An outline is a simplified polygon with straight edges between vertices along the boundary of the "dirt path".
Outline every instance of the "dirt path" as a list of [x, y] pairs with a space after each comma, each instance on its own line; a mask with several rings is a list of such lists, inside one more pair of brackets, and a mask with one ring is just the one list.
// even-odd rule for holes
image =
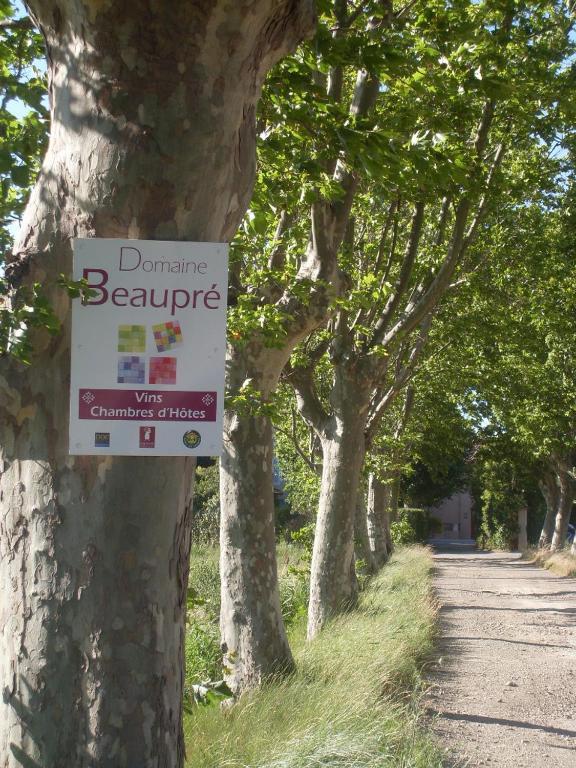
[[441, 605], [441, 633], [439, 661], [434, 669], [428, 707], [432, 714], [440, 714], [432, 726], [447, 749], [447, 765], [501, 768], [576, 768], [576, 580], [558, 578], [548, 572], [518, 560], [517, 554], [450, 553], [436, 555], [437, 571], [435, 581]]

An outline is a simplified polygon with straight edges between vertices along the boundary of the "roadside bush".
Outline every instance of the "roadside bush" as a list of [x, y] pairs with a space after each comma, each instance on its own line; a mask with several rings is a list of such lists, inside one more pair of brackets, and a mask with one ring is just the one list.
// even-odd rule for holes
[[216, 680], [222, 678], [222, 653], [220, 647], [219, 624], [220, 598], [220, 583], [218, 561], [218, 549], [206, 545], [202, 547], [196, 546], [192, 548], [190, 564], [189, 583], [187, 597], [187, 618], [185, 648], [185, 659], [186, 671], [185, 694], [187, 705], [191, 704], [193, 699], [192, 686], [201, 682]]
[[426, 510], [414, 508], [399, 507], [397, 514], [397, 519], [391, 523], [391, 534], [394, 544], [399, 545], [407, 545], [417, 543], [425, 543], [431, 534], [430, 515]]
[[222, 676], [222, 653], [220, 647], [218, 624], [213, 622], [200, 623], [196, 620], [191, 620], [187, 628], [185, 651], [186, 677], [185, 695], [189, 696], [192, 683], [216, 680]]
[[193, 509], [192, 542], [197, 545], [206, 545], [217, 546], [219, 539], [219, 523], [220, 513], [219, 490], [219, 467], [218, 462], [211, 467], [196, 467]]

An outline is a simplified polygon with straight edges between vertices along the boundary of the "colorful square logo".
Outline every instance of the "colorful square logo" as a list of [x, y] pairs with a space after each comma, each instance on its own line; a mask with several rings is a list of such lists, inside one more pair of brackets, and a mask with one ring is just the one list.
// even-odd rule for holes
[[168, 351], [181, 344], [183, 340], [181, 328], [178, 320], [157, 324], [152, 326], [155, 344], [158, 352]]
[[155, 427], [145, 426], [141, 426], [139, 432], [139, 448], [155, 448]]
[[133, 353], [144, 353], [146, 350], [146, 326], [142, 325], [118, 325], [118, 352]]
[[118, 373], [117, 382], [127, 384], [145, 384], [145, 359], [137, 356], [123, 356], [118, 359]]
[[99, 448], [110, 447], [110, 433], [100, 432], [96, 432], [95, 435], [94, 445]]
[[177, 358], [173, 357], [150, 357], [149, 384], [175, 385], [177, 372]]

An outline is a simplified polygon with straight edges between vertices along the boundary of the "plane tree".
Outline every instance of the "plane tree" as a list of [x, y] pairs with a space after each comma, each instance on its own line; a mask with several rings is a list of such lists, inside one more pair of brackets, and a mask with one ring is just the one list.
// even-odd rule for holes
[[573, 224], [573, 183], [570, 159], [558, 155], [549, 171], [554, 178], [540, 188], [548, 192], [509, 213], [501, 223], [493, 242], [487, 243], [490, 257], [477, 277], [467, 308], [462, 317], [463, 343], [469, 353], [469, 379], [474, 396], [484, 409], [485, 419], [511, 443], [511, 465], [521, 463], [536, 475], [547, 508], [539, 546], [557, 549], [564, 545], [576, 490], [574, 474], [576, 442], [574, 400], [574, 359], [570, 340], [573, 334], [574, 282], [571, 235]]
[[225, 418], [225, 439], [221, 467], [221, 565], [222, 587], [221, 632], [229, 684], [237, 692], [258, 684], [270, 674], [290, 670], [293, 662], [282, 622], [278, 592], [272, 483], [273, 440], [271, 419], [279, 378], [294, 348], [333, 313], [335, 301], [348, 290], [339, 261], [351, 226], [350, 213], [369, 167], [382, 166], [382, 147], [388, 136], [375, 124], [374, 105], [382, 98], [381, 80], [413, 75], [417, 64], [401, 36], [409, 6], [395, 9], [392, 3], [377, 0], [359, 5], [343, 0], [322, 3], [317, 36], [274, 71], [267, 83], [259, 115], [259, 181], [251, 206], [233, 250], [227, 368], [228, 406]]
[[[341, 302], [329, 326], [329, 335], [293, 361], [289, 377], [296, 390], [302, 414], [317, 430], [323, 449], [323, 473], [312, 566], [308, 635], [312, 638], [333, 614], [354, 599], [353, 518], [365, 447], [387, 406], [414, 372], [443, 294], [458, 287], [458, 270], [472, 268], [466, 260], [475, 239], [488, 227], [490, 211], [507, 199], [515, 173], [515, 154], [524, 143], [538, 143], [539, 113], [557, 103], [558, 80], [564, 80], [564, 61], [569, 48], [567, 16], [560, 6], [511, 8], [479, 3], [434, 10], [434, 23], [424, 13], [414, 20], [415, 50], [422, 50], [421, 69], [410, 82], [388, 83], [381, 105], [386, 116], [399, 115], [409, 149], [400, 155], [406, 174], [398, 173], [396, 186], [388, 176], [383, 184], [367, 185], [355, 209], [355, 234], [342, 262], [353, 286], [348, 299]], [[322, 398], [315, 390], [314, 372], [317, 359], [326, 354], [333, 368], [332, 383]]]
[[[0, 363], [1, 476], [0, 577], [4, 587], [0, 599], [0, 763], [4, 765], [95, 765], [182, 766], [184, 759], [182, 731], [183, 640], [191, 522], [190, 508], [193, 461], [177, 458], [69, 457], [67, 439], [70, 356], [70, 296], [58, 286], [59, 274], [70, 275], [73, 237], [227, 241], [233, 236], [249, 202], [255, 174], [256, 105], [267, 70], [314, 30], [313, 0], [255, 0], [249, 3], [131, 0], [118, 2], [30, 0], [30, 15], [44, 37], [50, 106], [50, 135], [47, 151], [25, 211], [21, 230], [5, 271], [12, 311], [26, 311], [28, 297], [39, 286], [60, 328], [53, 335], [40, 328], [30, 333], [30, 367], [6, 355]], [[3, 31], [9, 25], [4, 1]]]

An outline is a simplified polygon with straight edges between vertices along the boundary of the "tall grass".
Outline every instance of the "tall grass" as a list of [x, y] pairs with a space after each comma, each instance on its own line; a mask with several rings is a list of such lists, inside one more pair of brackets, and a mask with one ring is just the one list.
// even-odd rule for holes
[[345, 768], [441, 768], [441, 757], [419, 726], [418, 698], [422, 688], [421, 667], [432, 648], [435, 622], [435, 608], [430, 596], [431, 557], [422, 547], [401, 550], [365, 591], [356, 609], [332, 622], [313, 643], [305, 644], [303, 637], [303, 619], [293, 625], [291, 634], [298, 665], [298, 671], [287, 680], [271, 682], [260, 690], [245, 696], [231, 709], [195, 708], [187, 717], [188, 768], [319, 768], [324, 765]]
[[576, 557], [570, 553], [570, 546], [555, 552], [543, 549], [529, 549], [524, 554], [524, 558], [549, 570], [557, 576], [563, 577], [576, 578]]
[[220, 600], [219, 553], [217, 548], [209, 546], [194, 546], [191, 553], [188, 595], [188, 603], [185, 654], [186, 674], [185, 697], [190, 698], [192, 684], [208, 680], [214, 680], [221, 676], [222, 666], [222, 654], [220, 649], [219, 622]]

